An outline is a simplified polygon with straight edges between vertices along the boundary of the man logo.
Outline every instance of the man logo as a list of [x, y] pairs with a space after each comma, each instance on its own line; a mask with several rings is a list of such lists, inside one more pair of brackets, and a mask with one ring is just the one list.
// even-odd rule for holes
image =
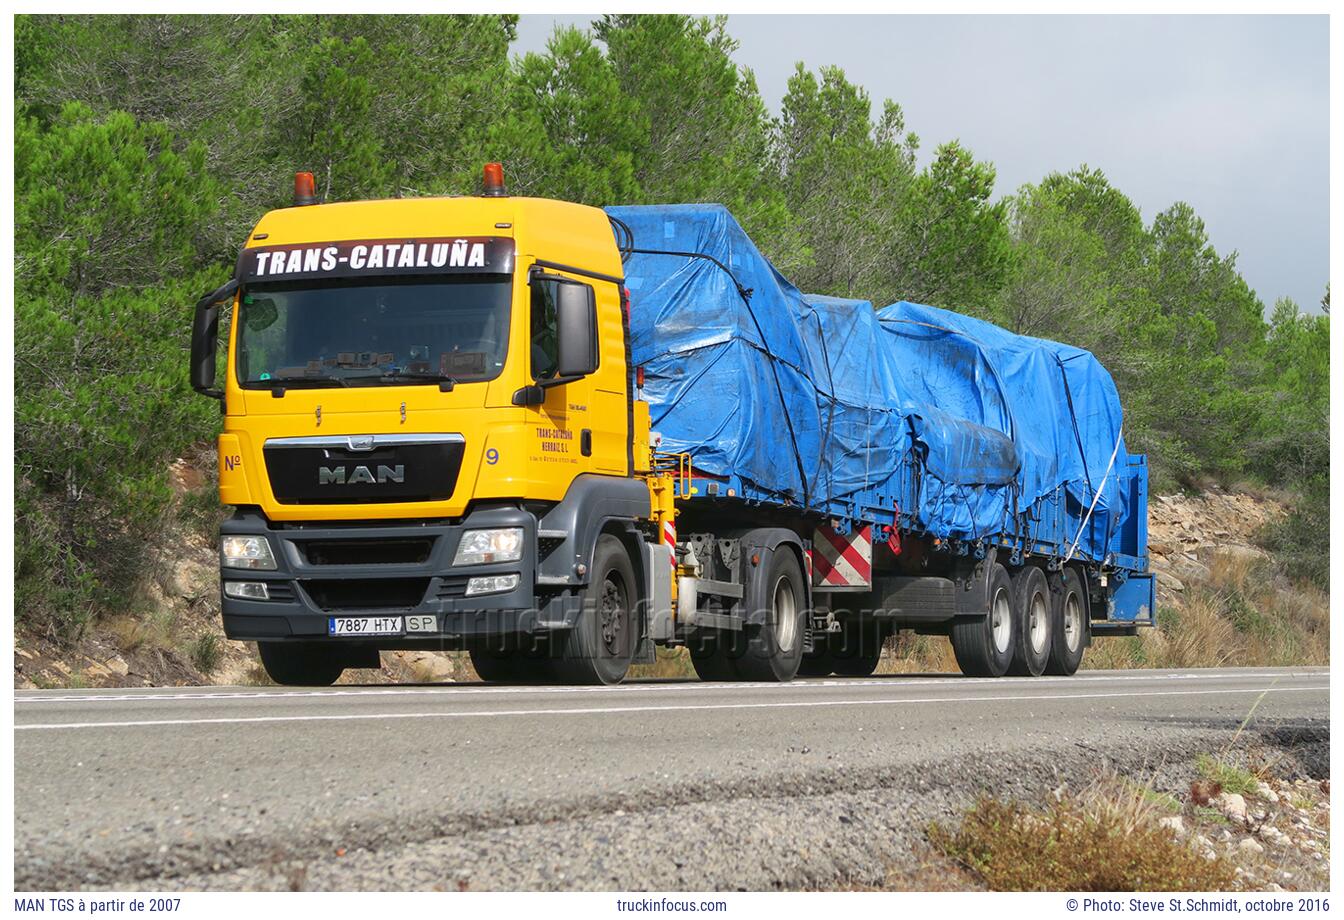
[[378, 465], [376, 475], [366, 466], [356, 466], [347, 479], [346, 466], [339, 466], [334, 468], [320, 467], [318, 473], [319, 485], [340, 485], [404, 483], [404, 465], [399, 464], [391, 467], [384, 465]]

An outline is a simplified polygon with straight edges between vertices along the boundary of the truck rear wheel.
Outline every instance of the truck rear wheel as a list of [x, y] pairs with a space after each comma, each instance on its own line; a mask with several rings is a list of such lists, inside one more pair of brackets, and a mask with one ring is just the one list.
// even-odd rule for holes
[[1019, 676], [1040, 676], [1044, 671], [1051, 651], [1054, 617], [1046, 579], [1041, 570], [1034, 566], [1024, 566], [1013, 577], [1014, 608], [1018, 618], [1016, 642], [1008, 673]]
[[769, 553], [764, 579], [749, 586], [750, 602], [764, 613], [764, 622], [745, 626], [746, 647], [744, 653], [734, 664], [739, 680], [788, 682], [797, 675], [802, 658], [805, 631], [807, 627], [806, 593], [799, 562], [789, 546], [782, 544]]
[[590, 583], [583, 592], [579, 617], [573, 628], [558, 638], [557, 653], [551, 663], [557, 679], [562, 682], [584, 684], [616, 684], [625, 679], [640, 637], [632, 600], [637, 596], [637, 585], [629, 556], [622, 542], [610, 533], [599, 536], [593, 558]]
[[1014, 615], [1011, 580], [1003, 566], [995, 563], [990, 573], [987, 593], [988, 609], [983, 616], [958, 618], [952, 625], [951, 639], [956, 659], [964, 675], [975, 677], [1000, 677], [1006, 673], [1012, 659], [1018, 618]]
[[1063, 572], [1051, 574], [1050, 582], [1054, 622], [1050, 652], [1046, 666], [1046, 674], [1068, 676], [1075, 673], [1080, 665], [1087, 642], [1088, 620], [1086, 602], [1080, 577], [1074, 569], [1066, 568]]
[[326, 643], [286, 642], [258, 642], [258, 653], [267, 675], [278, 684], [289, 686], [330, 686], [339, 678], [345, 669], [340, 648]]

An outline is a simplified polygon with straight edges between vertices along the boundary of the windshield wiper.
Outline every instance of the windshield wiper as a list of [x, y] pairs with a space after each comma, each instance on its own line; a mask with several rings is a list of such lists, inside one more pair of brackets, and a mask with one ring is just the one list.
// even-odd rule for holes
[[361, 375], [345, 378], [349, 380], [377, 380], [403, 382], [407, 381], [416, 382], [439, 382], [441, 392], [449, 392], [454, 388], [456, 381], [453, 377], [441, 374], [426, 372], [389, 371], [376, 375]]
[[344, 378], [333, 376], [275, 376], [262, 380], [249, 381], [249, 385], [272, 389], [305, 386], [323, 387], [328, 386], [348, 386]]

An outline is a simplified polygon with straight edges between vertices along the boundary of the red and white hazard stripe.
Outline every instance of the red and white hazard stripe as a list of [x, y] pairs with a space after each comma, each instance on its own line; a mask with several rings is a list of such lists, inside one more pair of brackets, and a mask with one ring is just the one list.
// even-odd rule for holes
[[865, 526], [843, 535], [838, 533], [828, 525], [822, 525], [816, 529], [814, 536], [813, 584], [817, 586], [842, 587], [871, 587], [872, 553], [871, 526]]
[[675, 523], [671, 519], [664, 523], [662, 531], [662, 538], [664, 543], [668, 549], [672, 567], [674, 572], [676, 568], [676, 546], [677, 540]]

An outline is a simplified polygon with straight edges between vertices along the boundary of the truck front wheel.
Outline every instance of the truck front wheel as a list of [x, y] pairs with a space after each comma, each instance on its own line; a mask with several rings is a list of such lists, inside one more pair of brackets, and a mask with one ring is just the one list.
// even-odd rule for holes
[[965, 675], [975, 677], [1000, 677], [1006, 673], [1012, 659], [1018, 620], [1014, 610], [1012, 586], [1008, 573], [1001, 564], [995, 564], [990, 572], [987, 594], [989, 608], [984, 615], [959, 618], [953, 622], [951, 639], [957, 663]]
[[551, 675], [550, 663], [544, 655], [515, 648], [496, 648], [485, 646], [471, 646], [468, 651], [473, 667], [480, 679], [487, 682], [510, 683], [535, 683], [549, 679]]
[[552, 663], [556, 678], [561, 682], [583, 684], [614, 684], [624, 680], [640, 638], [633, 602], [638, 592], [630, 557], [620, 540], [607, 533], [599, 537], [593, 559], [590, 584], [583, 591], [580, 613], [574, 627], [557, 639], [557, 654]]
[[291, 686], [330, 686], [341, 676], [345, 668], [339, 649], [323, 643], [287, 642], [258, 642], [258, 652], [266, 673], [277, 684]]

